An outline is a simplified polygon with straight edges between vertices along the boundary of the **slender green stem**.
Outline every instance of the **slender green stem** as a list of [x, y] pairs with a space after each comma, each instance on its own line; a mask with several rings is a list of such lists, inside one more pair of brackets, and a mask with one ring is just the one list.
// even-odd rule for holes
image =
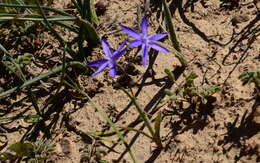
[[142, 109], [140, 105], [137, 102], [135, 97], [128, 92], [123, 88], [121, 86], [121, 88], [125, 94], [129, 97], [135, 106], [141, 118], [143, 119], [144, 123], [148, 129], [153, 138], [153, 139], [158, 147], [158, 148], [162, 148], [163, 147], [161, 141], [159, 137], [158, 139], [158, 134], [157, 136], [153, 128], [152, 127], [151, 123], [146, 114]]
[[81, 9], [79, 5], [75, 0], [71, 0], [74, 6], [78, 11], [80, 13], [81, 13]]
[[[4, 55], [8, 57], [7, 58], [11, 60], [11, 61], [14, 65], [18, 71], [19, 73], [18, 75], [16, 72], [14, 73], [22, 82], [23, 80], [23, 83], [27, 82], [26, 78], [19, 64], [16, 63], [16, 62], [4, 47], [0, 44], [0, 49], [6, 54]], [[37, 102], [34, 95], [29, 88], [29, 98], [31, 101], [36, 111], [40, 116], [41, 114], [40, 110], [37, 104]]]
[[[26, 5], [12, 4], [0, 3], [0, 7], [4, 7], [19, 8], [32, 8], [36, 9], [39, 7], [36, 5]], [[58, 14], [66, 16], [70, 16], [72, 17], [74, 16], [63, 11], [59, 10], [58, 9], [45, 6], [39, 6], [44, 10], [46, 10], [54, 12]]]
[[63, 47], [66, 47], [66, 43], [64, 39], [59, 35], [57, 31], [53, 28], [52, 27], [48, 21], [46, 16], [44, 12], [43, 11], [43, 10], [40, 5], [38, 0], [35, 0], [36, 3], [38, 8], [39, 9], [42, 16], [44, 20], [44, 22], [50, 31], [56, 36], [60, 43]]
[[188, 63], [184, 56], [183, 56], [181, 52], [177, 51], [173, 46], [168, 46], [158, 41], [155, 42], [160, 45], [165, 46], [173, 53], [174, 53], [174, 54], [178, 59], [182, 65], [182, 66], [187, 67], [188, 65]]
[[16, 63], [16, 62], [5, 48], [0, 44], [0, 51], [1, 49], [4, 53], [4, 56], [9, 59], [10, 59], [10, 60], [14, 65], [18, 71], [19, 72], [18, 75], [15, 71], [15, 75], [19, 78], [25, 78], [25, 77], [21, 69], [20, 65]]
[[66, 28], [78, 34], [79, 32], [79, 28], [76, 26], [72, 24], [67, 23], [58, 21], [54, 21], [56, 22], [51, 22], [53, 23], [60, 26], [64, 28]]
[[41, 117], [38, 115], [29, 115], [25, 116], [21, 116], [7, 117], [1, 117], [0, 119], [0, 123], [4, 123], [15, 120], [20, 119], [38, 119]]
[[[22, 0], [16, 0], [17, 3], [21, 5], [25, 5], [24, 1]], [[28, 13], [32, 13], [32, 11], [28, 8], [26, 8], [26, 10]]]
[[[15, 87], [4, 92], [0, 93], [0, 98], [3, 97], [5, 97], [15, 92], [16, 91], [20, 90], [29, 86], [39, 81], [44, 79], [61, 71], [62, 71], [63, 67], [63, 65], [59, 66], [53, 69], [46, 73], [40, 75], [32, 79], [25, 82], [20, 86]], [[86, 66], [85, 65], [81, 63], [76, 61], [71, 61], [73, 62], [69, 62], [65, 64], [66, 69], [68, 67], [78, 66], [79, 67], [86, 68]]]
[[151, 134], [153, 139], [158, 147], [161, 148], [162, 148], [162, 144], [161, 143], [160, 138], [158, 138], [158, 134], [157, 136], [153, 128], [152, 127], [151, 123], [147, 116], [146, 117], [146, 113], [145, 113], [137, 102], [135, 97], [128, 92], [123, 88], [121, 88], [123, 91], [131, 100], [135, 106], [140, 116], [143, 120], [150, 133]]
[[[23, 21], [43, 21], [45, 20], [44, 18], [34, 17], [22, 17], [10, 16], [6, 16], [4, 17], [0, 17], [0, 21], [8, 21], [12, 20]], [[46, 17], [46, 20], [51, 21], [51, 22], [54, 21], [74, 21], [78, 19], [75, 17], [68, 17], [60, 16], [62, 17], [56, 16], [54, 17]]]
[[171, 13], [167, 5], [166, 0], [161, 0], [163, 5], [165, 17], [165, 19], [167, 26], [168, 29], [170, 34], [170, 38], [172, 42], [175, 49], [179, 52], [181, 52], [181, 50], [178, 39], [177, 38], [177, 37], [174, 26], [172, 22], [172, 18]]

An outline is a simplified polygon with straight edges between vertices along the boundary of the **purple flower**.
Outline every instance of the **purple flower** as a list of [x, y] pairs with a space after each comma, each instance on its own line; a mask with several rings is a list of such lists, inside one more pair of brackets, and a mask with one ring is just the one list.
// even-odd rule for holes
[[141, 33], [139, 33], [132, 29], [128, 27], [121, 25], [121, 29], [130, 36], [134, 38], [136, 40], [131, 41], [129, 44], [130, 47], [134, 48], [140, 46], [142, 47], [142, 61], [144, 66], [148, 65], [147, 64], [147, 61], [148, 51], [150, 47], [156, 50], [161, 52], [168, 53], [169, 51], [169, 50], [162, 46], [154, 42], [163, 38], [168, 35], [165, 33], [160, 34], [156, 34], [149, 36], [148, 35], [148, 21], [146, 16], [144, 16], [142, 20], [140, 25], [141, 27]]
[[116, 60], [125, 53], [126, 49], [125, 47], [122, 51], [122, 48], [125, 46], [126, 42], [126, 41], [123, 42], [115, 52], [110, 46], [106, 40], [102, 40], [102, 47], [105, 54], [105, 57], [106, 58], [95, 61], [94, 61], [88, 64], [88, 66], [93, 67], [99, 67], [96, 72], [91, 75], [91, 76], [95, 76], [99, 73], [103, 71], [108, 65], [110, 69], [110, 73], [113, 79], [116, 75]]

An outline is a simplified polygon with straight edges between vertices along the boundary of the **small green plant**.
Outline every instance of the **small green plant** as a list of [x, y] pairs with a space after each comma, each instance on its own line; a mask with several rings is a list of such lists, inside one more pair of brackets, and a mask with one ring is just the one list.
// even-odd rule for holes
[[243, 83], [243, 85], [249, 84], [253, 83], [259, 86], [260, 84], [260, 66], [257, 70], [253, 70], [249, 69], [245, 70], [239, 77], [239, 78]]
[[33, 143], [29, 142], [20, 142], [12, 144], [10, 147], [8, 147], [6, 151], [2, 153], [0, 153], [0, 161], [3, 162], [8, 161], [13, 162], [18, 161], [18, 162], [22, 161], [26, 161], [30, 163], [36, 163], [43, 162], [49, 158], [50, 153], [54, 151], [53, 144], [48, 140], [40, 140]]
[[220, 91], [221, 89], [219, 86], [213, 85], [197, 86], [195, 85], [194, 80], [199, 77], [198, 76], [196, 73], [193, 72], [188, 75], [184, 75], [185, 79], [185, 83], [181, 86], [178, 88], [177, 93], [173, 93], [173, 92], [167, 89], [165, 91], [166, 95], [168, 95], [172, 101], [185, 101], [191, 104], [195, 104], [196, 105], [201, 104], [205, 104], [207, 103], [209, 98], [214, 94]]
[[[30, 64], [31, 60], [33, 56], [33, 55], [29, 53], [24, 53], [26, 54], [20, 55], [15, 59], [14, 60], [16, 63], [17, 64], [21, 67], [22, 70], [24, 70], [25, 66]], [[2, 61], [3, 64], [9, 71], [13, 73], [17, 72], [17, 67], [10, 61]]]
[[94, 143], [90, 145], [87, 145], [82, 152], [81, 156], [80, 163], [108, 163], [108, 161], [102, 159], [106, 153], [106, 151], [99, 148], [100, 146], [100, 142], [98, 141], [94, 141]]
[[254, 83], [256, 88], [257, 88], [259, 94], [260, 92], [260, 66], [259, 68], [255, 70], [249, 69], [245, 70], [239, 77], [240, 80], [242, 81], [243, 85]]
[[53, 143], [49, 140], [41, 140], [37, 141], [33, 143], [32, 142], [33, 147], [33, 151], [34, 157], [29, 159], [28, 162], [29, 163], [38, 163], [43, 162], [49, 158], [50, 156], [50, 152], [51, 154], [54, 150], [54, 146]]

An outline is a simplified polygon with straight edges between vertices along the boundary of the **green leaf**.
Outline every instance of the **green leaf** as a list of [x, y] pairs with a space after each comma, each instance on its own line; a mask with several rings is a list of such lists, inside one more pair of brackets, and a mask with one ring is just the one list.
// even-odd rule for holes
[[[83, 25], [84, 29], [83, 32], [84, 32], [83, 34], [85, 35], [86, 39], [88, 42], [89, 43], [93, 45], [98, 45], [100, 42], [100, 38], [97, 32], [93, 26], [90, 22], [82, 19], [79, 19], [79, 23]], [[80, 36], [83, 33], [79, 33]]]
[[[49, 77], [50, 76], [62, 71], [63, 69], [63, 65], [61, 65], [53, 69], [46, 73], [40, 75], [32, 79], [27, 81], [20, 86], [15, 87], [4, 92], [1, 92], [0, 94], [0, 98], [5, 97], [11, 94], [16, 91], [29, 86], [39, 81]], [[71, 62], [69, 62], [65, 63], [65, 68], [70, 67], [80, 67], [86, 71], [88, 71], [88, 68], [83, 64], [79, 62], [73, 61]]]
[[175, 94], [169, 89], [165, 89], [164, 92], [167, 96], [171, 96]]
[[194, 78], [195, 80], [198, 76], [196, 73], [192, 72], [189, 74], [191, 75], [185, 76], [187, 86], [188, 85], [189, 86], [194, 85]]
[[165, 18], [165, 22], [167, 26], [168, 31], [170, 35], [170, 40], [171, 40], [174, 47], [178, 52], [181, 52], [181, 50], [178, 39], [177, 38], [177, 37], [174, 26], [172, 20], [171, 12], [170, 11], [168, 6], [166, 2], [166, 0], [161, 0], [161, 1], [163, 5], [163, 9]]
[[[154, 129], [155, 129], [155, 133], [154, 138], [155, 142], [157, 142], [157, 144], [161, 144], [160, 131], [160, 127], [162, 119], [162, 115], [161, 111], [159, 112], [158, 113], [158, 114], [155, 120]], [[161, 146], [162, 148], [162, 145]]]
[[14, 160], [20, 158], [20, 159], [26, 157], [33, 157], [33, 151], [34, 147], [33, 144], [29, 143], [17, 142], [19, 143], [16, 143], [12, 145], [8, 148], [7, 149], [5, 152], [0, 155], [0, 159], [1, 161]]
[[170, 100], [175, 101], [178, 99], [178, 96], [172, 95], [171, 97], [170, 95]]
[[153, 139], [151, 136], [144, 132], [140, 130], [134, 128], [126, 127], [120, 127], [120, 129], [131, 131], [134, 131], [147, 137], [151, 139], [152, 141]]
[[155, 119], [154, 128], [155, 132], [155, 136], [158, 138], [160, 138], [160, 131], [161, 127], [160, 127], [162, 119], [162, 112], [160, 111], [157, 115], [157, 117]]
[[173, 72], [168, 69], [165, 69], [164, 71], [167, 75], [170, 80], [174, 81], [175, 79], [175, 77], [174, 74], [172, 73]]

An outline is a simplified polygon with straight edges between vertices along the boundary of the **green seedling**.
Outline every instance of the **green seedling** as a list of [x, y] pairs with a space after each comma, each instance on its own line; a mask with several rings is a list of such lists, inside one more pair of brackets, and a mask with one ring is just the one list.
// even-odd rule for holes
[[243, 72], [239, 77], [239, 78], [243, 83], [243, 85], [249, 84], [253, 83], [259, 86], [260, 86], [260, 66], [257, 70], [253, 70], [249, 69]]
[[211, 96], [220, 91], [222, 89], [218, 86], [214, 85], [196, 86], [194, 82], [195, 79], [199, 77], [198, 76], [196, 73], [193, 72], [186, 76], [185, 74], [185, 83], [178, 88], [177, 93], [173, 93], [173, 92], [167, 89], [165, 90], [165, 94], [170, 97], [171, 100], [174, 101], [185, 101], [190, 103], [191, 104], [199, 105], [202, 104], [206, 104]]
[[72, 0], [72, 2], [80, 15], [80, 16], [83, 21], [87, 23], [82, 23], [79, 27], [79, 37], [78, 41], [79, 49], [79, 54], [78, 58], [79, 60], [83, 60], [84, 56], [85, 56], [83, 48], [83, 44], [84, 40], [87, 40], [89, 45], [87, 46], [95, 46], [99, 43], [99, 39], [98, 39], [96, 30], [93, 30], [93, 25], [97, 25], [98, 23], [98, 19], [95, 11], [94, 4], [93, 0]]
[[28, 159], [28, 163], [37, 163], [47, 161], [45, 160], [49, 159], [50, 155], [54, 150], [54, 144], [49, 140], [39, 140], [37, 141], [33, 143], [32, 142], [33, 148], [33, 157]]
[[[20, 66], [23, 71], [25, 67], [25, 66], [29, 65], [31, 62], [31, 58], [32, 60], [33, 55], [29, 53], [25, 53], [25, 54], [18, 56], [19, 57], [13, 60]], [[8, 69], [10, 73], [16, 73], [18, 71], [16, 66], [10, 61], [2, 61], [3, 65]]]
[[164, 71], [167, 75], [167, 76], [171, 81], [175, 81], [175, 76], [169, 69], [165, 69]]
[[254, 83], [256, 88], [257, 88], [257, 89], [260, 94], [260, 66], [257, 70], [253, 70], [249, 69], [243, 72], [239, 77], [240, 80], [242, 81], [243, 85]]
[[25, 161], [30, 163], [34, 163], [43, 162], [49, 158], [50, 154], [50, 153], [54, 151], [53, 145], [50, 141], [46, 140], [41, 140], [33, 143], [29, 142], [20, 142], [13, 144], [9, 147], [8, 147], [6, 151], [2, 153], [0, 153], [0, 161], [3, 162], [7, 161], [14, 162], [20, 160]]
[[107, 161], [103, 159], [102, 159], [107, 153], [106, 151], [101, 149], [102, 148], [99, 148], [101, 144], [100, 143], [99, 141], [93, 141], [95, 142], [90, 145], [86, 145], [86, 146], [82, 152], [80, 162], [98, 163], [108, 163], [108, 161]]

